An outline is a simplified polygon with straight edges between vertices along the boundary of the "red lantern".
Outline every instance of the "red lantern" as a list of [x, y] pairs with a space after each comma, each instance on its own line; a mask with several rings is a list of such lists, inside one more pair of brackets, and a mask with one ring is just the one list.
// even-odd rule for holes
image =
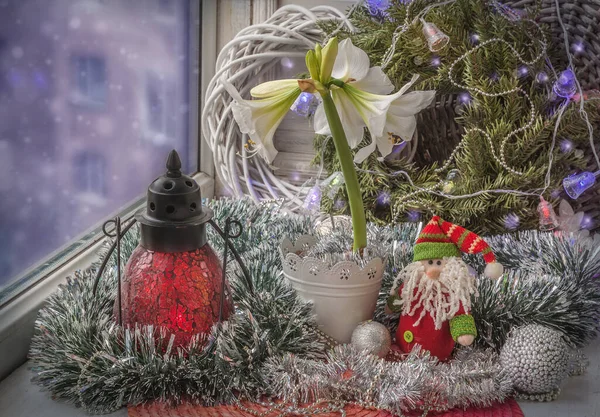
[[[122, 308], [122, 325], [132, 327], [136, 324], [152, 324], [168, 328], [175, 335], [174, 346], [185, 345], [195, 333], [209, 333], [212, 326], [219, 318], [220, 286], [223, 272], [219, 261], [213, 250], [207, 245], [192, 251], [169, 253], [149, 250], [140, 245], [135, 249], [126, 266], [124, 279], [121, 286]], [[223, 312], [223, 319], [227, 318], [232, 310], [230, 297], [226, 297]]]
[[207, 242], [206, 225], [214, 215], [211, 210], [202, 206], [200, 188], [194, 179], [181, 173], [181, 162], [177, 153], [174, 149], [167, 159], [167, 173], [150, 184], [147, 195], [147, 207], [135, 215], [140, 225], [141, 239], [139, 245], [133, 252], [125, 268], [124, 278], [120, 285], [120, 298], [115, 305], [115, 317], [121, 317], [123, 327], [132, 327], [136, 325], [154, 325], [166, 327], [175, 335], [174, 346], [186, 345], [194, 334], [209, 333], [212, 326], [219, 318], [226, 319], [232, 310], [229, 286], [224, 282], [223, 270], [216, 254]]

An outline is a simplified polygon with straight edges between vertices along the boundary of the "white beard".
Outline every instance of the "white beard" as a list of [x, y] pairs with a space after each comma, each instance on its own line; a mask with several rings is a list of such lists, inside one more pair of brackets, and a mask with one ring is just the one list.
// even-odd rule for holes
[[402, 314], [413, 316], [418, 308], [423, 307], [420, 316], [413, 326], [417, 326], [428, 312], [435, 323], [435, 329], [439, 330], [444, 322], [453, 318], [461, 307], [461, 303], [467, 313], [471, 307], [471, 295], [476, 293], [475, 278], [469, 273], [467, 265], [459, 257], [449, 257], [438, 279], [432, 279], [427, 277], [424, 272], [424, 266], [419, 262], [415, 262], [405, 267], [398, 277], [404, 284], [401, 295], [402, 305]]

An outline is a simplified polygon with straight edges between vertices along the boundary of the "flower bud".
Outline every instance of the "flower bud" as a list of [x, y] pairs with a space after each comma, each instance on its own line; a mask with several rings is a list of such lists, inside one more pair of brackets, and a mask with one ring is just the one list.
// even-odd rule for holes
[[328, 83], [331, 76], [332, 71], [338, 52], [338, 41], [336, 37], [333, 37], [322, 50], [321, 56], [320, 67], [320, 82], [326, 84]]
[[306, 65], [312, 79], [314, 80], [318, 80], [320, 79], [319, 74], [320, 69], [319, 68], [319, 63], [316, 57], [316, 54], [314, 50], [309, 50], [306, 55]]

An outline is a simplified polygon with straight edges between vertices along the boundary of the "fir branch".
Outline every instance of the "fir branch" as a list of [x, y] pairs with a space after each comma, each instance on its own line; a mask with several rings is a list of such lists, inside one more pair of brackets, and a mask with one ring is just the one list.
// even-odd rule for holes
[[[591, 158], [587, 128], [574, 104], [567, 109], [558, 130], [557, 141], [567, 138], [575, 145], [572, 151], [563, 153], [557, 145], [553, 151], [554, 161], [549, 187], [545, 190], [545, 179], [555, 120], [555, 103], [549, 100], [551, 86], [537, 84], [534, 76], [546, 66], [543, 59], [528, 67], [527, 75], [516, 74], [520, 64], [510, 49], [504, 43], [492, 43], [472, 54], [455, 68], [454, 74], [463, 85], [493, 93], [509, 90], [518, 86], [526, 90], [536, 107], [536, 119], [532, 127], [510, 139], [505, 150], [508, 165], [525, 173], [519, 176], [506, 171], [496, 160], [486, 139], [480, 134], [463, 137], [464, 145], [448, 169], [458, 169], [462, 175], [451, 194], [467, 195], [487, 189], [502, 189], [528, 192], [544, 190], [544, 198], [554, 204], [559, 201], [555, 194], [562, 190], [561, 182], [568, 172], [584, 168]], [[420, 191], [411, 202], [404, 201], [404, 196], [445, 180], [446, 172], [436, 173], [439, 161], [428, 160], [426, 156], [431, 146], [440, 147], [439, 137], [430, 145], [424, 129], [420, 133], [415, 164], [389, 160], [380, 163], [374, 154], [359, 166], [369, 172], [358, 172], [368, 220], [383, 224], [390, 221], [405, 220], [410, 212], [418, 209], [424, 216], [435, 214], [480, 233], [501, 233], [506, 231], [504, 220], [507, 215], [518, 215], [520, 219], [519, 230], [535, 229], [539, 226], [536, 209], [539, 199], [535, 196], [488, 194], [462, 199], [450, 199]], [[486, 3], [478, 0], [458, 0], [451, 4], [431, 9], [425, 18], [450, 36], [450, 44], [436, 55], [429, 51], [421, 33], [421, 23], [416, 23], [399, 37], [392, 61], [385, 71], [397, 88], [402, 87], [416, 72], [420, 77], [414, 88], [418, 90], [435, 89], [439, 100], [445, 103], [446, 95], [462, 93], [448, 81], [449, 66], [460, 56], [474, 47], [472, 35], [477, 34], [480, 42], [495, 38], [509, 42], [527, 59], [532, 59], [541, 51], [539, 30], [529, 21], [510, 22]], [[508, 133], [526, 124], [529, 117], [529, 101], [518, 92], [508, 96], [494, 97], [475, 95], [471, 104], [458, 106], [457, 129], [482, 128], [492, 136], [495, 153], [499, 154], [500, 145]], [[411, 20], [431, 2], [423, 0], [414, 0], [410, 3], [392, 2], [385, 19], [373, 18], [365, 7], [359, 7], [350, 19], [358, 29], [357, 33], [343, 32], [338, 36], [351, 38], [353, 43], [366, 51], [373, 65], [379, 64], [390, 45], [393, 33], [409, 11]], [[329, 147], [321, 153], [322, 138], [316, 137], [315, 145], [329, 172], [339, 171], [339, 167]], [[348, 211], [337, 200], [344, 200], [343, 190], [332, 200], [323, 198], [322, 211], [338, 214]], [[593, 125], [600, 126], [600, 114], [594, 101], [587, 101], [586, 106]], [[562, 53], [550, 43], [547, 51], [550, 62], [558, 68]], [[450, 136], [441, 140], [446, 156], [450, 154], [456, 145]], [[376, 203], [381, 191], [388, 193], [391, 200], [390, 208]], [[404, 176], [388, 176], [401, 168], [411, 176], [415, 185], [410, 185]], [[430, 64], [434, 54], [442, 64], [437, 69]], [[549, 27], [539, 24], [547, 38], [551, 41]], [[536, 18], [538, 11], [534, 8], [528, 11], [531, 20]], [[365, 140], [358, 148], [365, 146], [370, 140], [365, 132]], [[333, 30], [336, 26], [323, 25], [326, 31]], [[371, 172], [382, 172], [374, 176]]]

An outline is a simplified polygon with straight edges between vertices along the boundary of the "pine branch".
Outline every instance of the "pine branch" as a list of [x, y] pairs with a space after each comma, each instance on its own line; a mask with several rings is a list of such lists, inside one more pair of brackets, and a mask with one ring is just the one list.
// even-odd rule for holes
[[[533, 126], [509, 139], [504, 149], [507, 165], [524, 173], [518, 176], [507, 171], [493, 155], [499, 156], [501, 144], [510, 132], [525, 125], [529, 121], [530, 103], [522, 94], [516, 92], [507, 96], [491, 97], [474, 94], [472, 104], [459, 106], [456, 123], [465, 130], [476, 126], [491, 134], [494, 153], [483, 134], [470, 134], [463, 138], [464, 145], [448, 169], [459, 169], [462, 178], [454, 184], [453, 195], [467, 195], [487, 189], [500, 189], [530, 192], [545, 189], [545, 179], [556, 116], [557, 103], [549, 102], [549, 87], [535, 81], [536, 73], [545, 69], [543, 59], [528, 67], [526, 76], [517, 73], [520, 63], [505, 43], [494, 42], [476, 51], [455, 67], [453, 74], [460, 83], [492, 93], [510, 90], [518, 86], [527, 91], [537, 109]], [[450, 199], [418, 190], [445, 180], [446, 172], [436, 173], [437, 163], [409, 164], [403, 161], [379, 161], [374, 154], [359, 167], [369, 172], [358, 172], [368, 219], [383, 224], [392, 220], [406, 220], [411, 212], [418, 211], [424, 216], [434, 213], [479, 232], [496, 233], [506, 231], [504, 219], [509, 215], [519, 216], [519, 229], [534, 229], [538, 227], [537, 206], [539, 199], [535, 196], [489, 194], [461, 199]], [[412, 26], [398, 39], [394, 56], [386, 72], [396, 87], [404, 85], [415, 73], [421, 75], [414, 89], [436, 89], [439, 96], [463, 92], [449, 82], [448, 71], [451, 64], [460, 56], [475, 46], [472, 35], [477, 34], [480, 42], [495, 38], [507, 41], [529, 61], [541, 51], [538, 29], [529, 21], [510, 22], [485, 3], [477, 0], [459, 0], [449, 5], [431, 9], [425, 18], [450, 36], [450, 45], [435, 54], [429, 51], [422, 34], [420, 22]], [[556, 191], [562, 191], [561, 180], [573, 170], [584, 168], [591, 158], [587, 128], [575, 105], [571, 104], [565, 113], [557, 133], [557, 143], [553, 152], [554, 161], [549, 186], [543, 194], [547, 201], [557, 204]], [[355, 33], [343, 32], [340, 37], [350, 37], [353, 43], [366, 51], [373, 65], [379, 64], [390, 45], [393, 33], [409, 11], [411, 20], [431, 2], [416, 0], [409, 5], [394, 1], [388, 10], [388, 17], [382, 20], [373, 18], [364, 7], [357, 9], [351, 20], [359, 30]], [[338, 214], [347, 212], [343, 207], [344, 195], [341, 191], [334, 199], [323, 198], [322, 210]], [[587, 101], [586, 106], [593, 125], [600, 126], [600, 116], [595, 101]], [[328, 172], [340, 170], [329, 147], [323, 154]], [[558, 63], [561, 51], [549, 45], [548, 55], [551, 62]], [[383, 192], [389, 194], [391, 201], [389, 208], [377, 203], [377, 197]], [[429, 145], [426, 137], [420, 136], [417, 152], [426, 153]], [[559, 144], [565, 138], [572, 142], [574, 150], [562, 153]], [[414, 187], [402, 175], [390, 177], [393, 172], [404, 169], [414, 181]], [[434, 54], [442, 64], [437, 68], [430, 64]], [[449, 138], [445, 151], [448, 156], [454, 147]], [[315, 138], [315, 149], [319, 149], [324, 138]], [[550, 32], [546, 26], [540, 24], [549, 40]], [[528, 16], [535, 18], [537, 10], [531, 9]], [[370, 142], [366, 133], [365, 140], [359, 148]], [[335, 25], [325, 26], [325, 30], [334, 30]], [[407, 193], [415, 196], [406, 201]]]

